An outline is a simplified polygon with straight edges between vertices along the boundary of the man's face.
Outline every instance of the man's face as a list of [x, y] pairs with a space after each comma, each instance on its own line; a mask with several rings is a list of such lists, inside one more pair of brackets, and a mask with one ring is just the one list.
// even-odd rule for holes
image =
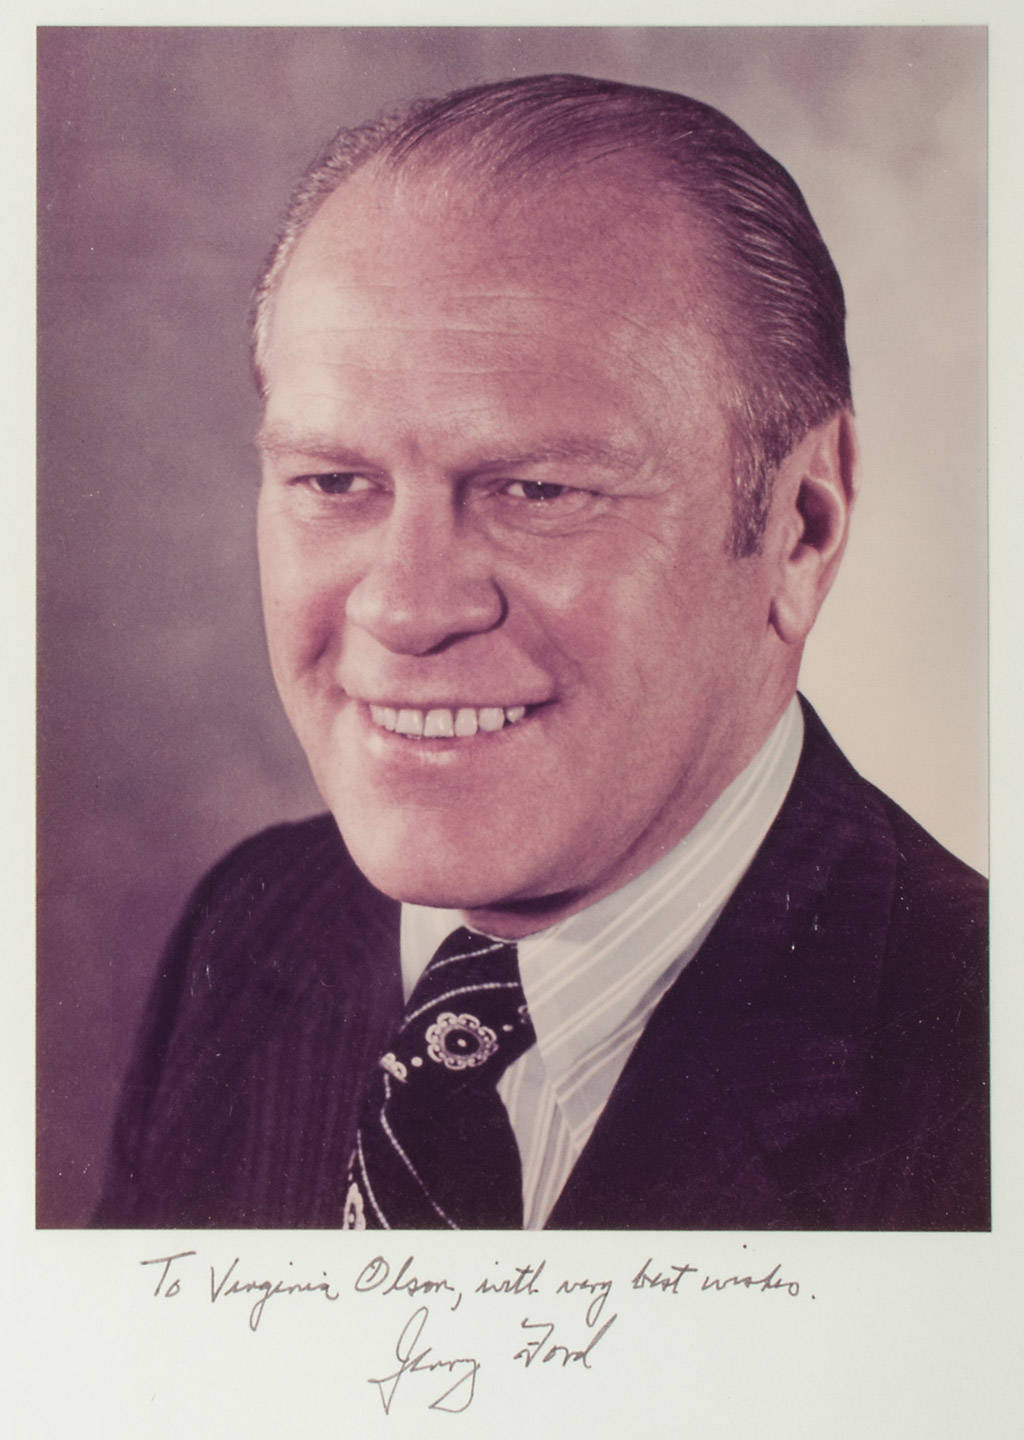
[[679, 217], [662, 217], [605, 175], [500, 207], [413, 181], [397, 189], [362, 171], [329, 199], [298, 245], [273, 308], [267, 353], [259, 554], [271, 659], [285, 707], [356, 863], [380, 889], [400, 899], [461, 908], [497, 932], [523, 933], [624, 883], [680, 839], [754, 753], [779, 712], [778, 641], [770, 627], [771, 562], [726, 556], [732, 514], [729, 446], [721, 405], [724, 365], [701, 316], [704, 287]]

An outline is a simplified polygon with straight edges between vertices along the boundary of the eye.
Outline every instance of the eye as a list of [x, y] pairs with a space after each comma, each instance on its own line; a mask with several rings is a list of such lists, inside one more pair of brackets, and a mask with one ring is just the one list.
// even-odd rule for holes
[[373, 489], [373, 483], [367, 476], [354, 472], [328, 472], [303, 475], [296, 477], [296, 484], [304, 485], [325, 496], [341, 496], [361, 493]]
[[607, 506], [608, 498], [597, 491], [552, 480], [520, 479], [502, 479], [490, 493], [496, 507], [494, 514], [504, 526], [537, 534], [566, 533], [566, 527], [574, 528], [597, 517]]
[[563, 485], [552, 482], [529, 480], [517, 480], [506, 483], [504, 493], [514, 499], [520, 499], [537, 504], [549, 503], [578, 493]]

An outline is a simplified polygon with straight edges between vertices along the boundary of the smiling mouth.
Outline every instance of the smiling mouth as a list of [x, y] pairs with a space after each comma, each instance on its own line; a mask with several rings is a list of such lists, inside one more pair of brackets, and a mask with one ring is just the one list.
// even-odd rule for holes
[[468, 739], [480, 733], [495, 733], [517, 724], [536, 707], [523, 704], [505, 707], [493, 706], [478, 707], [464, 706], [453, 708], [437, 707], [426, 709], [410, 707], [394, 707], [371, 704], [367, 707], [374, 727], [400, 735], [408, 739]]

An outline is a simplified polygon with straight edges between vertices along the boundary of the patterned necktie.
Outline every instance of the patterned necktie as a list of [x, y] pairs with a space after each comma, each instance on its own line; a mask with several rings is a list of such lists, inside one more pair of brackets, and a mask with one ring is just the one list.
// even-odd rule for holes
[[536, 1040], [519, 979], [516, 946], [460, 928], [450, 935], [431, 960], [410, 996], [404, 1020], [371, 1085], [349, 1167], [343, 1228], [522, 1228], [521, 1162], [511, 1125], [496, 1086], [501, 1076]]

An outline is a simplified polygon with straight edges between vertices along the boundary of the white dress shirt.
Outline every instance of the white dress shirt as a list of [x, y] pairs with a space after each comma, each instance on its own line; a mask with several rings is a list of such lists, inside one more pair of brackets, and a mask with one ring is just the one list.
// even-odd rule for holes
[[[639, 877], [585, 909], [517, 942], [521, 979], [538, 1043], [508, 1069], [497, 1086], [510, 1116], [522, 1160], [525, 1229], [542, 1228], [655, 1006], [703, 943], [772, 824], [793, 779], [803, 741], [803, 715], [795, 697], [763, 747], [683, 840]], [[451, 931], [466, 922], [460, 912], [403, 904], [401, 931], [402, 972], [406, 999], [438, 946]]]

